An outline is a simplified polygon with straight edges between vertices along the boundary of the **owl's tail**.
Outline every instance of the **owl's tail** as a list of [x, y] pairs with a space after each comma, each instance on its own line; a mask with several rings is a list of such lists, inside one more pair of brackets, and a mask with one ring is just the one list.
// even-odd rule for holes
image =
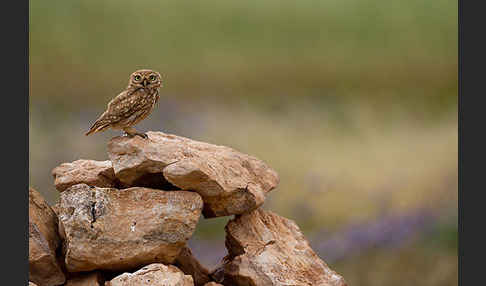
[[93, 133], [96, 133], [102, 131], [106, 129], [110, 126], [109, 122], [107, 122], [101, 118], [97, 120], [85, 135], [87, 136]]

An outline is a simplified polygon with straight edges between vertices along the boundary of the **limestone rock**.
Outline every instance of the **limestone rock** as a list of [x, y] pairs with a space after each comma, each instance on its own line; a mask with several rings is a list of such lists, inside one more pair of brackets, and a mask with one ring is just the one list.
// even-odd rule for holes
[[194, 231], [202, 210], [203, 203], [201, 197], [197, 193], [182, 191], [170, 192], [146, 188], [137, 187], [120, 190], [109, 188], [91, 188], [85, 184], [77, 184], [61, 193], [58, 210], [60, 234], [64, 238], [65, 260], [66, 266], [69, 272], [89, 271], [96, 269], [117, 270], [128, 270], [155, 262], [172, 263]]
[[83, 273], [68, 279], [68, 280], [64, 286], [102, 286], [104, 285], [104, 281], [103, 277], [100, 272], [96, 271], [96, 272]]
[[40, 286], [59, 285], [65, 283], [65, 277], [60, 264], [56, 257], [56, 251], [61, 242], [57, 230], [57, 219], [56, 215], [47, 203], [36, 190], [30, 188], [29, 191], [29, 280]]
[[144, 139], [137, 136], [131, 138], [127, 137], [115, 137], [108, 143], [108, 154], [113, 166], [116, 177], [122, 182], [131, 186], [148, 186], [142, 184], [147, 181], [160, 185], [167, 182], [180, 189], [195, 191], [202, 196], [204, 203], [203, 213], [206, 218], [246, 213], [257, 208], [264, 203], [266, 194], [277, 186], [279, 179], [277, 173], [262, 161], [252, 156], [241, 153], [229, 147], [214, 145], [160, 132], [147, 132], [148, 139]]
[[186, 275], [176, 267], [172, 265], [167, 265], [156, 263], [145, 266], [145, 267], [133, 273], [123, 273], [105, 284], [107, 286], [194, 286], [193, 279], [190, 275]]
[[100, 161], [80, 159], [70, 163], [64, 163], [52, 170], [52, 174], [55, 180], [54, 184], [57, 190], [61, 192], [74, 185], [84, 183], [91, 186], [102, 187], [116, 187], [116, 178], [112, 166], [111, 161]]
[[186, 274], [192, 276], [194, 280], [194, 284], [197, 286], [202, 286], [211, 280], [209, 277], [209, 271], [205, 267], [201, 265], [193, 255], [189, 247], [185, 246], [181, 251], [179, 255], [175, 261], [175, 265], [182, 271]]
[[229, 221], [226, 227], [226, 245], [229, 254], [224, 265], [224, 279], [221, 284], [234, 286], [245, 285], [310, 285], [333, 286], [345, 286], [346, 284], [343, 278], [327, 266], [314, 252], [298, 227], [294, 222], [268, 211], [259, 209], [250, 213], [239, 216]]

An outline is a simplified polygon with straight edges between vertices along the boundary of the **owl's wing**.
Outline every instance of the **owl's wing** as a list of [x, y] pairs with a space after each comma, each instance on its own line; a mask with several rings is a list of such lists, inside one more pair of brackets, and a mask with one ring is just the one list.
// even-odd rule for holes
[[124, 91], [117, 96], [111, 101], [108, 103], [108, 107], [105, 116], [110, 117], [113, 123], [129, 117], [144, 108], [144, 105], [142, 104], [140, 99], [146, 94], [140, 89], [136, 90]]
[[143, 105], [140, 104], [140, 97], [143, 96], [140, 90], [125, 90], [118, 95], [108, 103], [107, 109], [95, 122], [90, 129], [86, 134], [87, 135], [101, 131], [109, 127], [109, 126], [129, 117], [143, 108]]

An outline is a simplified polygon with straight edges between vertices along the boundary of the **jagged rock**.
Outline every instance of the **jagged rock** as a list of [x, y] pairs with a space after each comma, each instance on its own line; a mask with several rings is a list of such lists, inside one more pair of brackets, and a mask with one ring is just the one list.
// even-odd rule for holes
[[170, 192], [146, 188], [137, 187], [120, 190], [109, 188], [91, 188], [85, 184], [77, 184], [61, 193], [58, 209], [60, 234], [64, 239], [65, 261], [68, 272], [90, 271], [95, 269], [118, 270], [128, 270], [155, 262], [172, 263], [194, 231], [202, 209], [203, 203], [201, 197], [197, 193], [182, 191]]
[[115, 137], [108, 143], [108, 155], [112, 162], [116, 177], [122, 182], [131, 186], [140, 186], [149, 180], [154, 188], [168, 182], [179, 189], [196, 191], [201, 195], [204, 201], [204, 207], [203, 214], [206, 218], [245, 213], [255, 209], [264, 203], [266, 194], [277, 186], [279, 179], [277, 173], [262, 161], [252, 156], [241, 153], [229, 147], [214, 145], [160, 132], [147, 132], [148, 139], [144, 139], [137, 136], [131, 138], [127, 137]]
[[97, 272], [84, 273], [80, 274], [68, 279], [68, 280], [64, 286], [103, 286], [104, 284], [104, 280], [102, 275], [100, 272], [96, 271]]
[[156, 263], [145, 266], [145, 267], [133, 273], [123, 273], [105, 284], [107, 286], [194, 286], [193, 279], [190, 275], [186, 275], [176, 267], [172, 265], [167, 265]]
[[112, 166], [111, 161], [100, 161], [80, 159], [70, 163], [64, 163], [53, 169], [52, 174], [55, 180], [54, 184], [57, 190], [61, 192], [74, 185], [84, 183], [91, 186], [102, 187], [116, 187], [117, 181]]
[[229, 221], [225, 228], [226, 232], [226, 239], [225, 243], [229, 254], [224, 265], [224, 279], [221, 284], [234, 286], [261, 285], [300, 285], [345, 286], [346, 284], [343, 278], [327, 266], [314, 252], [298, 227], [294, 222], [271, 212], [258, 209], [250, 213], [239, 216]]
[[56, 257], [56, 251], [61, 242], [57, 230], [57, 218], [54, 212], [38, 192], [30, 187], [29, 192], [29, 280], [40, 286], [60, 285], [65, 282], [65, 277], [60, 264]]
[[194, 280], [194, 284], [197, 286], [202, 286], [211, 280], [209, 277], [209, 271], [205, 267], [201, 265], [193, 255], [189, 247], [185, 246], [181, 251], [179, 255], [175, 261], [175, 265], [182, 271], [186, 274], [192, 276]]
[[210, 282], [203, 285], [206, 286], [224, 286], [221, 284], [219, 284], [215, 282]]

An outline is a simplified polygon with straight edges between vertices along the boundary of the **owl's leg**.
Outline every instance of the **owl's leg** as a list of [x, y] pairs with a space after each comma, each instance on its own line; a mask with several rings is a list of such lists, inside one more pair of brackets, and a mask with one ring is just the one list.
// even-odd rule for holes
[[131, 127], [124, 127], [123, 129], [127, 136], [132, 137], [136, 136], [137, 135], [145, 139], [149, 138], [148, 137], [145, 133], [139, 133], [135, 128]]

